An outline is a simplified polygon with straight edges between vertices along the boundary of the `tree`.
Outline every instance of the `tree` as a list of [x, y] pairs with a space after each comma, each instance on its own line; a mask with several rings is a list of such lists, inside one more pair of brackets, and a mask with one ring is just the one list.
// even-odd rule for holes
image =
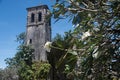
[[18, 75], [16, 73], [16, 69], [14, 68], [7, 68], [3, 69], [0, 69], [0, 80], [18, 80]]
[[1, 68], [0, 71], [0, 79], [2, 80], [2, 75], [3, 77], [2, 73], [3, 73]]
[[[71, 20], [73, 25], [75, 26], [74, 30], [70, 34], [72, 38], [71, 40], [66, 43], [69, 44], [73, 44], [70, 46], [68, 46], [67, 51], [71, 51], [71, 53], [77, 53], [77, 57], [78, 59], [76, 62], [77, 65], [72, 70], [74, 71], [67, 73], [70, 75], [71, 72], [73, 76], [74, 74], [74, 79], [81, 80], [115, 80], [119, 79], [119, 75], [120, 69], [119, 70], [120, 64], [120, 19], [120, 4], [119, 0], [99, 0], [101, 1], [95, 0], [56, 0], [56, 4], [53, 7], [53, 13], [52, 11], [53, 17], [57, 20], [67, 18]], [[60, 57], [63, 59], [60, 63], [64, 62], [64, 59], [68, 56], [64, 56], [67, 54], [63, 54], [65, 55]], [[64, 50], [65, 50], [63, 46], [62, 48]]]
[[[13, 58], [8, 58], [4, 61], [6, 61], [6, 64], [8, 64], [7, 68], [10, 69], [15, 69], [16, 71], [16, 75], [19, 76], [19, 79], [24, 79], [20, 77], [22, 76], [20, 75], [24, 76], [22, 74], [26, 73], [24, 72], [27, 71], [27, 69], [30, 69], [29, 65], [30, 67], [32, 64], [32, 52], [34, 51], [30, 46], [26, 46], [25, 43], [25, 37], [26, 37], [24, 32], [20, 34], [17, 36], [17, 42], [21, 43], [20, 44], [18, 47], [18, 51], [17, 52]], [[24, 67], [24, 71], [23, 70]]]
[[[65, 76], [67, 72], [70, 72], [74, 67], [75, 63], [77, 59], [76, 53], [75, 55], [73, 51], [73, 53], [70, 51], [66, 51], [66, 49], [67, 49], [71, 46], [73, 46], [73, 44], [67, 42], [72, 41], [72, 37], [70, 33], [71, 33], [71, 31], [67, 32], [65, 32], [67, 33], [63, 36], [59, 35], [61, 34], [57, 34], [57, 36], [53, 39], [51, 51], [47, 53], [48, 55], [48, 60], [51, 65], [51, 75], [52, 79], [50, 80], [67, 80], [67, 77]], [[70, 66], [71, 67], [70, 71], [66, 70], [66, 66]], [[65, 60], [64, 58], [65, 56]]]
[[[25, 42], [25, 37], [26, 37], [25, 33], [21, 33], [21, 34], [17, 36], [17, 41], [21, 44], [18, 46], [18, 50], [17, 52], [13, 58], [8, 58], [7, 57], [6, 62], [8, 65], [8, 69], [17, 69], [15, 70], [17, 75], [19, 79], [20, 80], [39, 80], [39, 79], [43, 80], [47, 79], [50, 68], [51, 67], [49, 63], [48, 62], [34, 61], [33, 61], [32, 57], [33, 59], [33, 55], [34, 49], [30, 46], [32, 45], [26, 45]], [[8, 75], [10, 74], [5, 73]], [[12, 80], [14, 79], [9, 79]]]

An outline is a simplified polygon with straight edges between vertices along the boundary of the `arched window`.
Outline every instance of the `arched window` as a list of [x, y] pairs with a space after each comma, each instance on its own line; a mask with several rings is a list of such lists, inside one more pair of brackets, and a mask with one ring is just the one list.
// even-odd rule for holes
[[40, 11], [38, 14], [38, 21], [42, 21], [42, 13]]
[[31, 16], [31, 22], [34, 22], [35, 20], [35, 14], [32, 13]]
[[29, 44], [32, 44], [32, 39], [30, 39], [29, 42]]
[[51, 26], [51, 19], [49, 19], [49, 26]]

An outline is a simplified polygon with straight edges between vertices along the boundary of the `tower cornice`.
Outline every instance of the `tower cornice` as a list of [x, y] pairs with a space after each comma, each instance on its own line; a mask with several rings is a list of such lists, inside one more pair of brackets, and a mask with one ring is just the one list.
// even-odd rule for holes
[[47, 5], [38, 5], [40, 6], [36, 6], [27, 8], [25, 9], [28, 10], [28, 11], [32, 9], [39, 9], [37, 8], [44, 9], [49, 9]]

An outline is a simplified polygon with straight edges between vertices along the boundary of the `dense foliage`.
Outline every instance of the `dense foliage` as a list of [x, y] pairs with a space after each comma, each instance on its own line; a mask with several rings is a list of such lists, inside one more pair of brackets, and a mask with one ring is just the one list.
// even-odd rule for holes
[[16, 70], [17, 72], [16, 68], [7, 68], [3, 69], [0, 69], [0, 80], [18, 80], [18, 76]]
[[[50, 72], [52, 75], [52, 79], [50, 80], [66, 80], [67, 78], [66, 74], [69, 72], [71, 72], [73, 70], [77, 60], [77, 57], [75, 52], [70, 50], [70, 48], [68, 52], [67, 49], [71, 46], [73, 46], [73, 44], [69, 43], [68, 42], [72, 40], [71, 34], [68, 34], [71, 32], [66, 32], [64, 37], [60, 36], [62, 35], [57, 34], [57, 35], [53, 40], [53, 42], [51, 47], [53, 48], [51, 50], [48, 54], [48, 60], [51, 65], [51, 72]], [[70, 67], [68, 70], [68, 66]]]
[[[14, 80], [40, 80], [38, 79], [43, 80], [47, 79], [51, 65], [50, 67], [50, 64], [47, 62], [36, 61], [38, 62], [33, 61], [33, 59], [32, 59], [34, 55], [33, 56], [34, 49], [30, 46], [32, 45], [25, 45], [25, 33], [21, 33], [21, 34], [17, 36], [17, 41], [21, 44], [18, 46], [18, 50], [17, 52], [13, 58], [7, 58], [6, 61], [7, 65], [8, 63], [8, 67], [5, 69], [9, 68], [7, 69], [12, 69], [12, 70], [15, 69], [15, 73], [14, 75], [13, 72], [11, 71], [11, 72], [13, 75], [11, 75], [11, 77], [17, 76], [17, 79]], [[6, 79], [8, 77], [6, 77], [4, 78], [2, 79], [4, 80], [8, 80]], [[6, 72], [6, 74], [10, 76], [10, 75], [11, 74], [7, 74]], [[13, 80], [12, 78], [9, 80]]]
[[[74, 29], [70, 34], [72, 39], [70, 40], [65, 44], [62, 45], [72, 44], [72, 45], [67, 47], [67, 49], [64, 47], [58, 46], [60, 47], [64, 50], [67, 51], [65, 55], [60, 57], [64, 59], [60, 61], [65, 61], [63, 60], [67, 57], [66, 55], [68, 51], [71, 51], [72, 54], [77, 54], [77, 58], [76, 65], [72, 70], [74, 70], [70, 72], [68, 71], [69, 76], [72, 75], [70, 76], [74, 75], [74, 79], [81, 80], [115, 80], [119, 79], [120, 71], [119, 66], [120, 68], [120, 1], [118, 0], [56, 0], [56, 4], [52, 7], [54, 8], [52, 13], [54, 18], [57, 20], [69, 18], [71, 20], [73, 25], [74, 25]], [[66, 68], [71, 68], [70, 66], [66, 64], [67, 65]], [[65, 39], [64, 43], [66, 41]], [[70, 59], [72, 58], [71, 56]], [[72, 65], [74, 64], [69, 64]]]

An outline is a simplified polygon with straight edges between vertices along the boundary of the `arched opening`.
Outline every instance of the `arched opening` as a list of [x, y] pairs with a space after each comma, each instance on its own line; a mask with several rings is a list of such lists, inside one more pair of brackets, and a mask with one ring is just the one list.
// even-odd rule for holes
[[32, 13], [31, 16], [31, 22], [34, 22], [35, 20], [35, 14]]
[[38, 14], [38, 20], [39, 22], [42, 21], [42, 13], [40, 11]]
[[51, 26], [51, 19], [49, 19], [49, 26]]
[[29, 42], [29, 44], [32, 44], [32, 39], [30, 39]]

